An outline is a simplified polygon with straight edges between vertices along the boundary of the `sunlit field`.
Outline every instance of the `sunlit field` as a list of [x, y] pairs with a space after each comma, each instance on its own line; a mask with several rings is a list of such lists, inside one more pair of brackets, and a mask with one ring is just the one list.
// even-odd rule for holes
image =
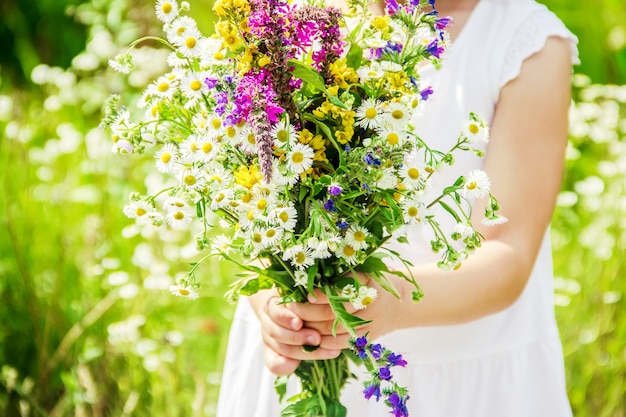
[[[233, 306], [223, 298], [235, 273], [234, 266], [207, 261], [197, 270], [203, 285], [197, 301], [172, 296], [167, 289], [198, 258], [192, 238], [184, 233], [135, 223], [121, 212], [132, 192], [158, 187], [163, 178], [154, 169], [153, 156], [113, 154], [110, 133], [99, 128], [103, 104], [111, 92], [138, 97], [144, 86], [163, 72], [164, 52], [151, 42], [135, 51], [137, 67], [128, 78], [109, 69], [106, 62], [142, 34], [160, 34], [150, 1], [102, 0], [64, 5], [56, 27], [61, 45], [68, 37], [61, 36], [67, 19], [83, 32], [72, 45], [77, 52], [62, 66], [42, 56], [35, 41], [11, 21], [26, 23], [25, 7], [16, 0], [0, 7], [0, 35], [15, 44], [15, 61], [3, 60], [0, 69], [0, 416], [214, 416], [221, 368]], [[576, 417], [626, 417], [626, 268], [626, 78], [626, 13], [620, 0], [581, 6], [590, 10], [575, 10], [566, 1], [547, 2], [580, 37], [583, 65], [575, 70], [566, 176], [552, 228], [555, 274], [555, 307], [564, 347], [570, 400]], [[191, 2], [193, 15], [210, 31], [209, 6], [204, 2]], [[41, 0], [38, 10], [44, 15], [50, 5]], [[593, 13], [600, 13], [597, 23], [589, 21]]]

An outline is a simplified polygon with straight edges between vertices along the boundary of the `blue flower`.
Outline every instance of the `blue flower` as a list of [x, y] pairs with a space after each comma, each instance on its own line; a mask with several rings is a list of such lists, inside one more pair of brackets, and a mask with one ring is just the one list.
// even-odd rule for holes
[[374, 345], [370, 345], [370, 351], [373, 357], [377, 360], [381, 358], [384, 348], [379, 344], [372, 344]]
[[428, 99], [434, 92], [431, 86], [428, 87], [420, 91], [420, 95], [423, 101], [424, 100], [428, 100]]
[[342, 189], [339, 185], [335, 184], [331, 184], [328, 189], [328, 191], [330, 195], [335, 197], [341, 194], [342, 190]]
[[406, 366], [407, 362], [408, 361], [404, 360], [401, 354], [396, 354], [392, 352], [392, 353], [389, 354], [388, 358], [387, 358], [391, 365], [394, 366], [402, 366], [402, 367]]
[[369, 152], [365, 155], [364, 160], [368, 165], [372, 165], [373, 161], [374, 163], [374, 158], [372, 152]]
[[395, 417], [409, 417], [408, 410], [405, 403], [408, 399], [408, 395], [406, 398], [402, 398], [398, 393], [394, 391], [389, 396], [387, 400], [392, 409], [391, 414]]
[[335, 224], [339, 229], [345, 231], [349, 226], [349, 224], [344, 220], [338, 220]]
[[378, 375], [381, 380], [390, 380], [392, 376], [390, 371], [388, 367], [381, 367], [380, 366]]
[[335, 206], [334, 202], [332, 199], [328, 199], [324, 204], [323, 206], [326, 211], [332, 212], [336, 212], [338, 211], [336, 207]]
[[380, 385], [376, 383], [372, 383], [371, 385], [366, 385], [364, 391], [363, 389], [364, 398], [368, 400], [373, 396], [375, 397], [376, 401], [380, 401], [379, 400], [381, 396], [381, 392]]
[[427, 46], [426, 51], [436, 58], [440, 58], [442, 53], [444, 52], [444, 48], [440, 46], [437, 39], [432, 40]]
[[356, 339], [355, 344], [356, 347], [361, 347], [363, 348], [367, 346], [368, 342], [365, 335]]

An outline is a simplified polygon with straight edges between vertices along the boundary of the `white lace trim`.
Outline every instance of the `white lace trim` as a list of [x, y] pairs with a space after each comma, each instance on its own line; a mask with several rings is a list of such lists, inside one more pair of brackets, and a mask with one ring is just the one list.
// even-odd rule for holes
[[537, 10], [527, 16], [523, 23], [518, 27], [513, 37], [505, 58], [501, 79], [500, 86], [503, 86], [510, 81], [517, 77], [520, 73], [523, 62], [529, 57], [539, 51], [543, 48], [547, 39], [551, 36], [557, 36], [569, 40], [573, 65], [579, 63], [577, 47], [578, 40], [551, 11], [546, 13], [546, 10]]

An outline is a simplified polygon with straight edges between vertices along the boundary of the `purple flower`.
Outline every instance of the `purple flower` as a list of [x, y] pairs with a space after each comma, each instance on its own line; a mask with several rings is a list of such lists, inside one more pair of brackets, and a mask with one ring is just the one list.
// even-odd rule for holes
[[382, 380], [390, 380], [392, 376], [390, 371], [388, 367], [381, 367], [379, 370], [379, 378]]
[[381, 358], [383, 350], [384, 350], [382, 346], [379, 344], [374, 344], [370, 345], [370, 351], [373, 357], [377, 360]]
[[380, 401], [379, 400], [381, 396], [381, 392], [380, 385], [376, 383], [372, 383], [371, 385], [367, 385], [363, 391], [364, 398], [368, 400], [373, 396], [375, 397], [376, 401]]
[[328, 189], [328, 192], [330, 195], [335, 197], [341, 194], [342, 190], [342, 189], [339, 185], [333, 184], [331, 184]]
[[337, 212], [337, 208], [336, 208], [333, 200], [332, 199], [328, 199], [324, 204], [323, 206], [326, 211], [333, 212]]
[[335, 224], [340, 230], [345, 231], [349, 226], [349, 224], [344, 220], [338, 220]]
[[431, 86], [428, 87], [420, 91], [420, 95], [423, 101], [424, 100], [428, 100], [428, 99], [434, 92]]
[[389, 354], [388, 358], [387, 358], [391, 365], [394, 366], [401, 366], [403, 367], [407, 365], [407, 364], [406, 360], [404, 360], [401, 354], [396, 354], [392, 352], [392, 353]]
[[436, 20], [435, 25], [438, 30], [442, 30], [446, 28], [448, 24], [452, 21], [452, 18], [450, 17], [444, 17]]
[[440, 58], [445, 49], [441, 46], [440, 47], [438, 41], [439, 40], [435, 39], [434, 40], [430, 42], [427, 46], [426, 51], [436, 58]]
[[387, 7], [386, 5], [387, 13], [391, 16], [392, 16], [396, 14], [400, 7], [397, 1], [395, 0], [387, 0]]
[[355, 342], [355, 346], [358, 347], [365, 348], [363, 347], [367, 346], [368, 342], [365, 335], [361, 337], [357, 338]]
[[408, 410], [405, 403], [408, 397], [404, 398], [400, 396], [397, 392], [393, 391], [389, 396], [387, 400], [392, 409], [391, 414], [395, 417], [409, 417]]
[[210, 78], [206, 77], [204, 81], [205, 85], [210, 89], [213, 89], [217, 84], [218, 80], [214, 78]]

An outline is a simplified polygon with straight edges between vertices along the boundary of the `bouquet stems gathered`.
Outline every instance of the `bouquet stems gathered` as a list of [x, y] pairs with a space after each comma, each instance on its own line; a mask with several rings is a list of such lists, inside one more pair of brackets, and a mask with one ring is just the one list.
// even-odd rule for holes
[[[470, 114], [453, 147], [444, 152], [433, 148], [417, 135], [413, 115], [427, 105], [433, 89], [420, 83], [419, 69], [426, 64], [439, 68], [448, 37], [444, 29], [451, 19], [437, 15], [433, 1], [413, 0], [402, 4], [387, 0], [383, 16], [370, 15], [367, 0], [351, 1], [349, 14], [311, 1], [293, 4], [283, 0], [217, 0], [213, 8], [219, 18], [212, 36], [203, 36], [193, 19], [183, 13], [190, 9], [187, 2], [157, 0], [156, 15], [163, 23], [165, 38], [144, 37], [132, 44], [128, 52], [110, 61], [113, 68], [126, 73], [133, 69], [132, 49], [145, 40], [156, 39], [172, 50], [166, 61], [171, 69], [148, 86], [134, 110], [119, 105], [120, 97], [114, 94], [107, 103], [103, 124], [112, 130], [113, 150], [120, 153], [153, 153], [156, 170], [162, 173], [168, 185], [154, 195], [133, 194], [124, 212], [146, 227], [169, 227], [191, 231], [202, 257], [170, 290], [176, 295], [197, 299], [201, 282], [198, 267], [212, 256], [235, 263], [246, 273], [231, 286], [230, 299], [275, 287], [284, 302], [306, 302], [308, 296], [322, 290], [336, 315], [335, 328], [341, 324], [352, 336], [350, 348], [331, 361], [303, 361], [295, 373], [301, 383], [301, 392], [286, 401], [282, 416], [346, 416], [346, 409], [339, 398], [346, 381], [354, 377], [349, 365], [352, 360], [363, 364], [368, 371], [363, 392], [365, 398], [385, 401], [393, 416], [407, 416], [408, 390], [394, 383], [390, 368], [407, 365], [403, 357], [366, 338], [358, 329], [369, 322], [347, 311], [346, 304], [363, 310], [377, 298], [377, 291], [357, 280], [357, 272], [369, 275], [382, 289], [400, 297], [391, 277], [400, 277], [413, 285], [412, 300], [419, 301], [423, 295], [410, 270], [411, 263], [389, 248], [390, 241], [407, 242], [406, 231], [418, 227], [431, 229], [430, 248], [440, 254], [439, 267], [456, 270], [484, 238], [470, 223], [472, 200], [479, 197], [487, 200], [483, 222], [494, 225], [507, 220], [497, 214], [498, 203], [489, 191], [490, 181], [483, 171], [475, 170], [437, 191], [430, 190], [433, 180], [445, 166], [454, 164], [454, 153], [468, 151], [482, 157], [489, 128], [476, 114]], [[406, 272], [388, 268], [384, 258], [391, 256], [407, 266]], [[277, 379], [277, 389], [282, 399], [286, 392], [285, 378]], [[441, 226], [443, 216], [454, 221], [453, 231]]]

